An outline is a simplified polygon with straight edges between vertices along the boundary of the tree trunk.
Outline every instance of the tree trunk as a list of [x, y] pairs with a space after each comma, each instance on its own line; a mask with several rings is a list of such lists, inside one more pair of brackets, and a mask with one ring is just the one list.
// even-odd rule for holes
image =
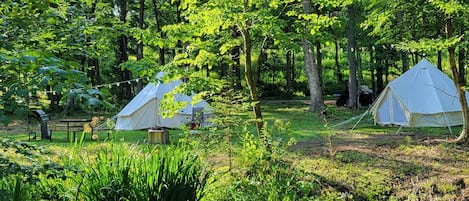
[[[468, 139], [469, 129], [469, 113], [468, 115], [469, 110], [467, 104], [467, 100], [465, 94], [465, 87], [462, 83], [460, 79], [460, 74], [456, 65], [455, 56], [455, 47], [449, 47], [448, 50], [448, 55], [451, 68], [454, 81], [455, 84], [458, 91], [459, 99], [462, 109], [462, 113], [464, 122], [463, 123], [463, 127], [459, 136], [457, 139], [458, 142], [463, 142], [467, 143]], [[453, 34], [453, 30], [452, 19], [448, 17], [445, 21], [445, 26], [446, 38], [451, 38]]]
[[[117, 70], [120, 72], [120, 81], [124, 81], [129, 80], [131, 79], [131, 75], [130, 71], [126, 69], [122, 70], [120, 64], [124, 63], [124, 62], [128, 61], [128, 52], [127, 44], [128, 40], [126, 35], [121, 35], [119, 38], [118, 62]], [[120, 85], [120, 91], [121, 97], [122, 97], [126, 100], [128, 100], [132, 97], [131, 88], [130, 84], [126, 83], [124, 83]], [[120, 0], [119, 3], [119, 16], [122, 23], [126, 23], [127, 7], [127, 1], [125, 0]]]
[[314, 63], [313, 56], [313, 51], [312, 46], [309, 41], [308, 42], [306, 38], [302, 38], [302, 45], [304, 50], [305, 58], [305, 70], [308, 78], [308, 82], [310, 95], [310, 106], [309, 110], [312, 111], [318, 111], [323, 109], [324, 107], [324, 103], [322, 95], [322, 91], [321, 87], [319, 74], [317, 65]]
[[371, 85], [373, 97], [375, 97], [377, 93], [376, 85], [375, 70], [374, 54], [374, 48], [372, 47], [369, 52], [370, 58], [370, 67], [371, 81]]
[[437, 52], [437, 68], [441, 71], [443, 71], [442, 66], [442, 52], [443, 51], [439, 50]]
[[384, 53], [375, 52], [376, 60], [376, 86], [378, 94], [384, 89], [383, 74], [383, 63], [382, 54]]
[[263, 138], [263, 121], [260, 102], [257, 91], [256, 83], [254, 79], [252, 71], [251, 50], [251, 41], [250, 30], [248, 29], [242, 29], [241, 33], [243, 37], [244, 52], [245, 56], [245, 76], [246, 80], [250, 93], [251, 98], [254, 104], [253, 108], [254, 116], [255, 114], [256, 126], [259, 137]]
[[292, 82], [293, 86], [295, 83], [295, 52], [292, 52], [292, 56], [291, 54], [292, 60], [291, 58], [292, 62], [292, 64], [291, 77]]
[[[90, 35], [85, 37], [86, 42], [85, 47], [85, 52], [83, 53], [81, 62], [82, 66], [82, 72], [86, 72], [91, 85], [97, 85], [101, 83], [101, 80], [99, 72], [99, 62], [95, 55], [88, 52], [91, 52], [96, 51], [96, 44], [92, 45], [91, 42], [92, 39]], [[90, 12], [86, 14], [87, 20], [92, 20], [96, 16], [95, 12], [97, 3], [95, 1], [91, 6]]]
[[[139, 27], [142, 31], [144, 28], [144, 9], [145, 3], [144, 5], [145, 0], [140, 0], [139, 17]], [[141, 37], [139, 41], [138, 41], [136, 54], [137, 60], [139, 60], [143, 59], [143, 38]]]
[[[145, 4], [145, 0], [140, 0], [139, 17], [139, 25], [141, 30], [143, 30], [145, 26], [144, 25], [144, 14], [145, 8], [144, 10]], [[141, 37], [139, 41], [137, 46], [137, 50], [136, 54], [137, 60], [139, 60], [143, 59], [144, 56], [143, 55], [144, 48], [143, 43], [143, 37]], [[137, 83], [137, 93], [141, 91], [143, 88], [143, 83], [139, 81]]]
[[[165, 36], [163, 32], [161, 30], [161, 26], [159, 18], [159, 14], [157, 6], [156, 0], [152, 0], [153, 4], [153, 7], [155, 16], [156, 28], [156, 32], [160, 34], [160, 38], [163, 39]], [[159, 57], [159, 64], [161, 65], [165, 65], [165, 48], [163, 47], [158, 47]]]
[[228, 74], [228, 69], [229, 67], [225, 62], [221, 61], [219, 62], [220, 68], [220, 76], [221, 78], [225, 78]]
[[462, 86], [465, 86], [466, 84], [466, 78], [465, 76], [466, 72], [465, 67], [466, 63], [465, 62], [465, 58], [466, 52], [464, 47], [459, 47], [458, 61], [460, 81]]
[[[306, 35], [309, 32], [306, 30], [307, 24], [304, 28], [304, 32], [305, 36], [302, 39], [302, 45], [304, 53], [305, 66], [305, 70], [308, 78], [308, 82], [310, 94], [310, 104], [309, 111], [319, 111], [323, 110], [325, 106], [324, 103], [324, 99], [322, 93], [320, 78], [320, 72], [319, 67], [314, 61], [312, 44], [307, 40]], [[309, 0], [302, 0], [303, 9], [303, 13], [308, 14], [310, 13], [310, 7], [311, 5]]]
[[[181, 24], [182, 21], [181, 14], [180, 6], [181, 2], [180, 0], [175, 0], [177, 1], [174, 1], [176, 9], [176, 24]], [[176, 46], [176, 50], [177, 48], [176, 52], [175, 52], [173, 58], [176, 54], [177, 51], [178, 53], [182, 53], [183, 51], [183, 45], [181, 41], [179, 40], [178, 39]]]
[[357, 78], [357, 105], [360, 106], [361, 106], [360, 101], [361, 86], [363, 82], [363, 76], [362, 67], [361, 52], [359, 48], [355, 48], [356, 50], [356, 60]]
[[339, 40], [335, 39], [335, 64], [336, 66], [335, 73], [337, 77], [337, 80], [340, 82], [338, 83], [344, 84], [343, 75], [340, 68], [339, 55], [339, 50], [338, 41]]
[[403, 52], [401, 53], [402, 61], [402, 72], [404, 73], [409, 70], [409, 63], [408, 52]]
[[286, 53], [286, 61], [285, 72], [286, 84], [286, 88], [287, 94], [291, 94], [292, 90], [292, 79], [291, 75], [292, 63], [292, 56], [291, 58], [292, 53], [291, 50], [288, 50]]
[[[87, 56], [86, 52], [83, 52], [83, 55], [80, 56], [80, 67], [81, 65], [80, 71], [84, 73], [88, 72], [87, 71], [86, 69], [87, 69], [86, 63], [87, 59], [88, 56]], [[88, 36], [86, 40], [87, 40], [88, 43]]]
[[387, 58], [385, 58], [384, 61], [384, 73], [385, 83], [388, 84], [389, 82], [389, 65], [388, 61], [389, 62]]
[[357, 97], [358, 97], [357, 74], [357, 68], [355, 58], [356, 45], [355, 36], [354, 25], [355, 27], [355, 10], [352, 4], [347, 9], [348, 18], [349, 18], [347, 23], [346, 28], [348, 43], [347, 45], [348, 49], [347, 53], [349, 68], [349, 79], [348, 84], [349, 98], [348, 107], [351, 108], [357, 109], [358, 107]]
[[88, 60], [88, 64], [89, 68], [91, 66], [93, 67], [90, 71], [89, 73], [91, 78], [91, 81], [92, 85], [97, 85], [102, 84], [102, 80], [101, 80], [99, 64], [99, 59], [95, 58], [89, 58]]
[[321, 84], [321, 88], [323, 88], [323, 84], [322, 67], [322, 52], [321, 45], [320, 41], [316, 41], [315, 48], [316, 46], [316, 61], [318, 69], [319, 79], [319, 80]]
[[[98, 85], [102, 84], [102, 79], [100, 73], [100, 69], [99, 60], [95, 54], [92, 58], [89, 58], [88, 62], [88, 66], [93, 66], [91, 79], [93, 85]], [[92, 19], [96, 17], [95, 11], [96, 13], [97, 2], [94, 2], [92, 5], [91, 9], [91, 13], [93, 16], [89, 18]], [[97, 44], [94, 44], [93, 46], [93, 50], [96, 50], [97, 48]], [[91, 38], [88, 39], [91, 40]]]
[[[363, 81], [362, 67], [361, 52], [359, 48], [354, 48], [356, 49], [355, 53], [356, 59], [355, 58], [357, 73], [357, 86], [361, 86], [360, 85]], [[358, 90], [360, 90], [359, 88]]]

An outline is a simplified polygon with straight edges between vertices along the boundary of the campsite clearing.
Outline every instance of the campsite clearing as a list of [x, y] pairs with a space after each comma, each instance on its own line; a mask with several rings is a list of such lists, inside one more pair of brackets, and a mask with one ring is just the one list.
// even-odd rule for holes
[[[360, 200], [387, 200], [391, 198], [398, 200], [427, 200], [431, 199], [448, 200], [465, 199], [469, 194], [469, 190], [466, 186], [469, 182], [469, 156], [468, 147], [456, 145], [450, 141], [457, 136], [451, 136], [446, 128], [404, 128], [399, 135], [394, 134], [398, 127], [384, 127], [374, 126], [371, 115], [365, 117], [356, 130], [351, 131], [345, 126], [339, 129], [333, 129], [324, 125], [324, 120], [321, 115], [306, 112], [308, 105], [301, 102], [268, 102], [262, 103], [266, 119], [273, 130], [274, 139], [285, 142], [292, 136], [298, 142], [288, 147], [283, 159], [291, 168], [302, 172], [303, 179], [311, 179], [311, 183], [318, 183], [320, 187], [317, 193], [320, 200], [331, 200], [345, 194]], [[206, 163], [207, 167], [217, 174], [223, 174], [229, 165], [229, 154], [223, 133], [202, 130], [201, 133], [189, 135], [188, 141], [200, 144], [194, 152], [200, 154]], [[146, 136], [146, 131], [118, 131], [111, 134], [116, 143], [142, 143]], [[356, 115], [364, 111], [354, 111], [329, 105], [327, 120], [330, 125], [337, 123]], [[241, 163], [242, 151], [242, 138], [233, 136], [233, 171], [241, 171], [245, 165]], [[54, 144], [54, 152], [66, 151], [72, 146], [65, 141], [50, 142], [46, 141], [32, 141], [47, 146]], [[91, 154], [109, 142], [103, 140], [98, 142], [88, 140], [84, 142], [87, 152]], [[171, 146], [176, 146], [177, 141], [185, 138], [182, 131], [176, 129], [171, 131]], [[13, 134], [13, 130], [3, 133], [1, 137], [10, 137], [18, 139], [26, 139], [18, 127], [22, 122], [17, 122], [15, 128], [21, 134]], [[282, 131], [277, 131], [280, 126], [287, 127]], [[213, 192], [209, 196], [215, 197], [217, 192]], [[454, 132], [458, 131], [461, 127], [455, 127]]]

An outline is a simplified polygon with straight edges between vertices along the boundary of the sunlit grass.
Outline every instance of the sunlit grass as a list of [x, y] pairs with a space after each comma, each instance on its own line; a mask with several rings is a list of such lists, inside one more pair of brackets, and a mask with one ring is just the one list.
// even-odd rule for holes
[[[361, 115], [365, 110], [350, 110], [346, 108], [328, 105], [325, 115], [308, 111], [308, 105], [301, 102], [263, 102], [262, 106], [266, 129], [273, 136], [272, 143], [280, 142], [285, 144], [293, 137], [297, 143], [287, 149], [283, 161], [293, 170], [303, 172], [302, 178], [313, 183], [318, 181], [322, 184], [318, 200], [334, 200], [342, 196], [351, 196], [355, 199], [369, 200], [406, 199], [422, 196], [412, 193], [419, 189], [428, 190], [431, 185], [448, 195], [438, 195], [442, 198], [454, 198], [461, 187], [452, 183], [459, 175], [468, 176], [469, 170], [462, 164], [467, 164], [469, 155], [458, 150], [458, 146], [443, 140], [454, 138], [462, 127], [451, 127], [452, 136], [447, 128], [404, 128], [374, 125], [371, 115], [365, 116], [352, 131], [351, 128], [358, 122], [357, 118], [336, 128], [335, 125]], [[170, 146], [178, 146], [178, 142], [189, 144], [194, 148], [191, 152], [200, 156], [207, 168], [211, 169], [215, 174], [222, 175], [230, 171], [239, 172], [241, 168], [246, 168], [243, 163], [250, 161], [242, 158], [246, 148], [243, 139], [244, 134], [250, 133], [257, 137], [252, 111], [247, 110], [234, 114], [248, 123], [233, 128], [230, 140], [233, 147], [230, 165], [230, 148], [223, 128], [202, 129], [195, 132], [182, 129], [170, 129]], [[143, 148], [147, 146], [147, 130], [138, 131], [112, 131], [109, 138], [105, 132], [99, 133], [99, 140], [91, 140], [88, 133], [81, 146], [89, 154], [97, 153], [110, 142], [130, 144]], [[55, 132], [51, 143], [47, 140], [33, 140], [32, 143], [48, 147], [55, 152], [67, 154], [75, 144], [67, 141], [65, 132]], [[23, 133], [2, 135], [16, 140], [27, 141], [29, 136]], [[436, 175], [446, 175], [447, 181], [432, 180]], [[418, 183], [413, 182], [415, 178], [423, 179]], [[437, 145], [431, 139], [441, 140]], [[210, 195], [215, 198], [220, 195], [215, 193]], [[229, 184], [221, 183], [221, 187]], [[237, 178], [231, 178], [235, 183]]]

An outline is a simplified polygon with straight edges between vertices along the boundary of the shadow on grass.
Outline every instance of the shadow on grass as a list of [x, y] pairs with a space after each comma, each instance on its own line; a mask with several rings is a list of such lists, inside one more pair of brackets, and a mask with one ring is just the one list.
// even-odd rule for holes
[[323, 159], [330, 161], [334, 165], [331, 167], [319, 167], [313, 172], [308, 172], [315, 176], [324, 187], [330, 187], [341, 193], [343, 196], [351, 195], [351, 199], [345, 200], [386, 200], [399, 191], [400, 185], [409, 178], [417, 176], [421, 178], [428, 178], [433, 168], [429, 166], [382, 156], [378, 154], [363, 152], [356, 150], [338, 151], [332, 159], [323, 155]]
[[[293, 149], [303, 157], [315, 160], [322, 160], [328, 162], [321, 162], [308, 168], [309, 169], [315, 169], [312, 174], [318, 178], [325, 187], [331, 187], [340, 192], [348, 194], [355, 200], [385, 200], [396, 193], [400, 191], [400, 185], [405, 184], [413, 177], [418, 177], [422, 179], [428, 178], [432, 176], [432, 172], [439, 171], [434, 169], [432, 165], [428, 165], [421, 160], [436, 160], [437, 158], [431, 155], [419, 156], [420, 158], [413, 158], [413, 155], [403, 155], [404, 150], [400, 150], [399, 145], [406, 142], [404, 136], [392, 136], [382, 142], [380, 136], [370, 136], [366, 137], [360, 136], [362, 138], [354, 139], [335, 139], [334, 150], [333, 155], [329, 152], [326, 141], [309, 143], [303, 142], [296, 145]], [[396, 153], [391, 150], [395, 148], [399, 149]]]
[[403, 160], [399, 160], [394, 158], [387, 157], [373, 153], [367, 153], [359, 151], [353, 150], [346, 150], [340, 152], [336, 154], [335, 159], [343, 163], [350, 164], [359, 164], [378, 169], [385, 169], [391, 171], [395, 177], [394, 179], [401, 179], [418, 175], [423, 176], [428, 176], [428, 173], [434, 169], [430, 166], [417, 164], [416, 163]]
[[[361, 201], [370, 200], [366, 195], [360, 192], [356, 191], [356, 188], [352, 186], [347, 185], [335, 180], [330, 179], [325, 176], [312, 172], [308, 173], [312, 175], [317, 179], [317, 182], [324, 187], [330, 187], [342, 193], [342, 197], [338, 199], [349, 200], [354, 200]], [[352, 195], [352, 199], [348, 198], [350, 196], [348, 195]]]

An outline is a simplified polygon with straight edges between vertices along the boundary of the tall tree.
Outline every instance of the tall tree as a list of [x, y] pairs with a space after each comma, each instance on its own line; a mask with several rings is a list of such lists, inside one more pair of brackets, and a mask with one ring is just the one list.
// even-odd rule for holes
[[[245, 74], [246, 82], [248, 86], [250, 92], [251, 98], [254, 103], [253, 108], [254, 115], [255, 115], [257, 131], [261, 136], [263, 132], [263, 121], [260, 100], [257, 90], [256, 83], [254, 79], [254, 75], [252, 72], [251, 49], [252, 49], [251, 44], [251, 37], [250, 28], [251, 24], [241, 24], [240, 31], [243, 38], [243, 46], [245, 57]], [[244, 2], [244, 9], [247, 10], [249, 9], [248, 1], [246, 0]]]
[[[145, 0], [139, 0], [139, 20], [139, 27], [142, 31], [145, 27], [144, 19], [145, 7]], [[137, 60], [139, 60], [143, 59], [144, 55], [143, 53], [144, 49], [143, 40], [141, 36], [137, 43], [137, 49], [136, 54]]]
[[[444, 22], [445, 28], [446, 39], [444, 46], [447, 46], [448, 53], [448, 57], [453, 77], [453, 79], [457, 89], [462, 110], [463, 120], [463, 127], [457, 141], [467, 143], [469, 140], [469, 109], [467, 103], [465, 88], [464, 84], [464, 80], [461, 80], [461, 76], [460, 69], [458, 69], [456, 62], [456, 54], [455, 52], [458, 42], [459, 44], [464, 33], [460, 32], [460, 36], [455, 36], [454, 20], [459, 19], [457, 20], [467, 21], [469, 16], [469, 12], [467, 9], [467, 5], [465, 5], [461, 2], [454, 0], [447, 1], [438, 1], [432, 2], [435, 6], [444, 12], [445, 16]], [[450, 43], [446, 42], [446, 41], [451, 41]]]
[[349, 94], [348, 107], [353, 108], [358, 108], [358, 92], [357, 69], [357, 64], [355, 54], [356, 50], [357, 51], [355, 31], [355, 24], [356, 26], [355, 15], [356, 15], [354, 5], [352, 4], [347, 7], [347, 13], [348, 19], [346, 28], [347, 36], [347, 42], [348, 40], [347, 46], [348, 50], [347, 51], [347, 55], [349, 68], [348, 89]]
[[[143, 30], [145, 27], [144, 17], [145, 9], [145, 0], [140, 0], [139, 3], [139, 26], [140, 30]], [[141, 37], [138, 41], [136, 54], [137, 60], [139, 60], [143, 59], [144, 55], [144, 46], [143, 37]], [[137, 92], [140, 92], [143, 88], [143, 82], [140, 80], [138, 80], [137, 85]]]
[[[455, 57], [455, 48], [452, 44], [448, 48], [448, 53], [449, 61], [452, 72], [454, 82], [456, 86], [457, 92], [458, 90], [459, 99], [462, 109], [462, 113], [464, 122], [463, 123], [463, 127], [457, 141], [464, 142], [468, 142], [469, 130], [469, 109], [468, 109], [466, 96], [465, 87], [460, 79], [460, 74], [456, 64]], [[452, 14], [451, 10], [447, 13], [448, 15], [445, 20], [445, 31], [447, 39], [451, 39], [453, 36], [453, 29], [454, 29], [452, 20], [453, 20]]]
[[[62, 112], [70, 109], [71, 104], [77, 102], [76, 106], [88, 106], [100, 101], [93, 95], [99, 95], [97, 91], [89, 88], [89, 81], [94, 79], [87, 78], [85, 72], [97, 71], [97, 68], [92, 69], [93, 63], [91, 58], [96, 58], [94, 42], [94, 38], [89, 36], [101, 19], [94, 11], [97, 6], [91, 1], [48, 1], [30, 0], [28, 1], [3, 1], [0, 5], [0, 13], [2, 23], [0, 30], [3, 34], [0, 37], [0, 70], [2, 71], [0, 87], [2, 91], [0, 101], [3, 106], [0, 110], [0, 121], [5, 122], [9, 120], [3, 114], [9, 113], [20, 114], [29, 112], [28, 103], [33, 103], [29, 97], [37, 97], [42, 93], [46, 93], [51, 102], [51, 109], [57, 109], [63, 105]], [[89, 55], [83, 65], [79, 65], [85, 54]], [[26, 101], [17, 101], [15, 97], [22, 98]], [[60, 100], [67, 100], [66, 103]]]
[[465, 71], [466, 63], [466, 49], [464, 46], [460, 46], [459, 49], [458, 59], [459, 73], [460, 81], [463, 86], [466, 86], [467, 81], [466, 78], [466, 69]]
[[[285, 7], [281, 1], [268, 2], [260, 0], [230, 0], [225, 1], [211, 0], [202, 2], [196, 1], [183, 1], [180, 7], [187, 8], [187, 12], [182, 13], [188, 21], [184, 28], [175, 28], [174, 35], [183, 35], [181, 42], [188, 44], [185, 54], [181, 54], [181, 61], [202, 67], [213, 64], [220, 64], [219, 59], [224, 59], [220, 55], [232, 56], [237, 60], [244, 56], [244, 75], [246, 85], [249, 91], [257, 130], [260, 137], [263, 137], [263, 120], [260, 99], [255, 78], [256, 63], [252, 62], [252, 58], [254, 54], [265, 48], [262, 42], [264, 38], [271, 37], [271, 33], [280, 33], [282, 29], [277, 26], [282, 24], [278, 12], [282, 12], [279, 6]], [[242, 48], [242, 55], [237, 51], [238, 47]], [[194, 60], [188, 61], [192, 56]], [[215, 63], [209, 60], [217, 60]]]
[[[335, 14], [343, 7], [349, 4], [349, 1], [339, 1], [335, 0], [327, 1], [319, 1], [301, 0], [301, 10], [302, 14], [298, 15], [302, 27], [297, 28], [297, 30], [302, 30], [301, 34], [301, 43], [303, 48], [305, 63], [305, 71], [308, 78], [308, 84], [310, 92], [310, 100], [311, 102], [309, 110], [312, 111], [317, 111], [324, 108], [324, 102], [322, 85], [321, 80], [322, 75], [321, 62], [321, 44], [317, 41], [333, 40], [331, 34], [333, 35], [336, 28], [340, 26], [340, 22], [339, 17]], [[314, 55], [313, 45], [310, 41], [314, 41], [316, 48], [316, 58]]]
[[[131, 79], [131, 72], [127, 69], [123, 69], [121, 65], [121, 64], [126, 62], [127, 60], [128, 62], [128, 39], [127, 35], [123, 34], [122, 33], [119, 37], [118, 42], [119, 46], [117, 55], [118, 63], [118, 69], [117, 69], [119, 73], [120, 79], [119, 81], [126, 81]], [[127, 0], [119, 0], [118, 4], [119, 8], [119, 18], [123, 25], [124, 24], [125, 24], [127, 20], [126, 21], [127, 13]], [[123, 100], [127, 100], [131, 98], [132, 96], [131, 86], [129, 83], [125, 82], [124, 83], [119, 85], [120, 87], [120, 93], [124, 99], [120, 99]]]
[[285, 57], [286, 57], [285, 73], [286, 75], [286, 88], [287, 94], [291, 94], [292, 90], [292, 83], [294, 79], [293, 74], [294, 68], [292, 60], [294, 59], [293, 57], [292, 50], [287, 50]]
[[[308, 78], [308, 82], [310, 94], [310, 104], [309, 111], [318, 111], [324, 109], [324, 100], [322, 92], [321, 76], [320, 74], [319, 65], [314, 61], [314, 57], [313, 55], [314, 51], [311, 42], [307, 39], [308, 33], [309, 22], [306, 22], [303, 28], [304, 32], [304, 36], [301, 40], [304, 54], [305, 65], [305, 71]], [[304, 15], [309, 15], [311, 11], [311, 4], [310, 0], [302, 0], [302, 6]]]
[[[163, 39], [165, 37], [164, 33], [161, 29], [162, 25], [161, 24], [160, 14], [156, 0], [152, 0], [154, 13], [155, 17], [156, 27], [156, 32], [159, 33], [161, 39]], [[159, 59], [159, 63], [160, 65], [164, 65], [165, 63], [165, 48], [161, 45], [157, 48], [159, 49], [158, 53]]]
[[335, 54], [334, 58], [335, 64], [335, 74], [339, 83], [344, 83], [343, 76], [340, 65], [339, 58], [339, 47], [338, 40], [336, 37], [334, 41]]

